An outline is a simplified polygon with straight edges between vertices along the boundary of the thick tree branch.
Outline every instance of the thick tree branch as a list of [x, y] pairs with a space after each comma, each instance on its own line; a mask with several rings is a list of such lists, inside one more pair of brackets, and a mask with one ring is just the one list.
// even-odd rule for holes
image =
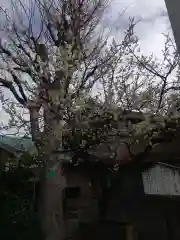
[[26, 103], [24, 99], [20, 97], [15, 88], [13, 85], [14, 84], [10, 81], [0, 78], [0, 82], [2, 85], [4, 87], [10, 90], [15, 98], [20, 104], [25, 105]]
[[19, 66], [26, 67], [27, 65], [24, 61], [23, 62], [21, 58], [20, 60], [17, 56], [16, 58], [11, 51], [3, 47], [1, 41], [0, 42], [0, 53], [2, 54], [6, 54], [13, 62]]
[[21, 83], [19, 79], [15, 74], [15, 73], [12, 72], [14, 71], [10, 71], [14, 81], [18, 87], [19, 89], [19, 91], [21, 95], [25, 102], [27, 102], [27, 98], [25, 94], [24, 90]]

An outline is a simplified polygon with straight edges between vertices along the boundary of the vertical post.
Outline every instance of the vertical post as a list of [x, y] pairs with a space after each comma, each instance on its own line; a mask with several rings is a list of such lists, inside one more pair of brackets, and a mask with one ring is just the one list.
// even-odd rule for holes
[[180, 1], [178, 0], [165, 0], [166, 5], [168, 12], [169, 17], [174, 36], [178, 51], [180, 54], [180, 11], [179, 13], [180, 7]]
[[126, 240], [135, 240], [134, 231], [134, 230], [133, 226], [129, 225], [131, 226], [127, 226], [126, 229]]

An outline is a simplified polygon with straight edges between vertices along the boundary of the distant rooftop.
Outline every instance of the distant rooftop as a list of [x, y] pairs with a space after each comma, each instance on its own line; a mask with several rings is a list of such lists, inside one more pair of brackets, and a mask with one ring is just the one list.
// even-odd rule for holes
[[35, 152], [35, 147], [33, 143], [31, 138], [29, 137], [18, 137], [12, 136], [0, 135], [0, 147], [5, 149], [10, 152]]

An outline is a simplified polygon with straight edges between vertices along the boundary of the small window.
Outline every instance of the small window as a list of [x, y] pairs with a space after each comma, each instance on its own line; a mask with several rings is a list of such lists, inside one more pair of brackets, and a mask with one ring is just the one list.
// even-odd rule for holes
[[71, 198], [71, 199], [78, 198], [80, 195], [80, 188], [78, 187], [66, 187], [65, 190], [65, 198], [68, 198], [66, 199]]

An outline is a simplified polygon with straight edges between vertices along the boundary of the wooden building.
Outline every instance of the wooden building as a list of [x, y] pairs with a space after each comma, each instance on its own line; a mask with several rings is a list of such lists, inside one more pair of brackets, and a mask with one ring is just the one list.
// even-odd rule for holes
[[109, 171], [105, 168], [103, 164], [99, 162], [95, 163], [80, 163], [79, 165], [75, 166], [69, 163], [63, 163], [63, 174], [65, 177], [65, 185], [62, 196], [63, 196], [62, 202], [63, 204], [63, 217], [64, 239], [72, 237], [79, 238], [80, 232], [84, 226], [91, 225], [99, 221], [100, 213], [100, 208], [99, 201], [102, 197], [104, 190], [108, 188], [108, 181], [107, 181], [110, 177]]
[[[133, 164], [130, 166], [123, 167], [120, 171], [116, 182], [111, 189], [109, 193], [109, 197], [107, 200], [107, 210], [105, 218], [106, 224], [108, 223], [115, 226], [120, 229], [124, 226], [129, 226], [133, 227], [130, 238], [132, 240], [150, 240], [155, 239], [172, 240], [176, 240], [180, 239], [180, 179], [179, 168], [174, 165], [170, 165], [162, 163], [146, 163], [139, 165]], [[113, 240], [120, 239], [120, 234], [118, 237], [118, 232], [116, 229], [117, 235], [113, 235]]]

